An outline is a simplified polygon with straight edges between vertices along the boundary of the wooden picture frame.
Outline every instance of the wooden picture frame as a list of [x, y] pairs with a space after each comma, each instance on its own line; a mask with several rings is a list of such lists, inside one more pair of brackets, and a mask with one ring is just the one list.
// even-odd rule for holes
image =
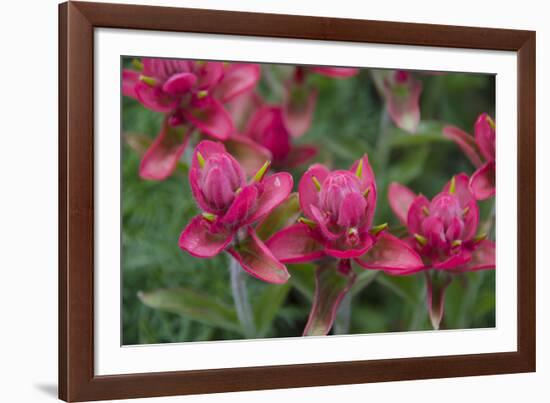
[[[70, 2], [59, 5], [59, 398], [68, 401], [99, 400], [299, 387], [526, 372], [535, 371], [535, 81], [535, 32], [526, 31], [314, 17], [130, 5]], [[98, 27], [304, 39], [512, 51], [517, 52], [518, 66], [517, 142], [518, 150], [518, 268], [517, 352], [325, 363], [105, 376], [94, 376], [94, 79], [93, 32]]]

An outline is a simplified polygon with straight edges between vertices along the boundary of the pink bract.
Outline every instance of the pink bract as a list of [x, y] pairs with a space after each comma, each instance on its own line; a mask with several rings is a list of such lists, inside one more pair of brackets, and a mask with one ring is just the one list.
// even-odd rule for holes
[[194, 218], [183, 231], [179, 240], [180, 248], [197, 257], [211, 257], [225, 250], [229, 251], [241, 264], [247, 272], [267, 282], [284, 282], [288, 277], [286, 269], [272, 254], [255, 234], [250, 225], [266, 216], [289, 196], [293, 185], [292, 177], [286, 172], [266, 176], [267, 164], [256, 174], [252, 181], [247, 183], [244, 171], [240, 165], [226, 150], [223, 144], [205, 140], [198, 144], [194, 152], [189, 177], [192, 193], [198, 205], [204, 213]]
[[476, 199], [470, 190], [470, 180], [467, 175], [462, 173], [454, 177], [431, 201], [422, 195], [411, 198], [413, 192], [404, 186], [394, 183], [390, 185], [388, 195], [391, 207], [397, 217], [402, 221], [406, 216], [406, 223], [410, 236], [408, 240], [410, 244], [422, 258], [424, 264], [421, 269], [427, 272], [427, 298], [429, 314], [433, 327], [437, 329], [443, 316], [445, 288], [450, 284], [449, 274], [495, 268], [495, 243], [485, 239], [487, 235], [477, 235], [479, 220], [479, 211]]
[[[387, 269], [393, 272], [415, 270], [422, 267], [422, 262], [416, 253], [402, 241], [393, 237], [388, 237], [381, 231], [372, 230], [372, 222], [376, 205], [376, 185], [374, 176], [366, 155], [347, 170], [330, 171], [325, 166], [318, 164], [311, 166], [302, 177], [299, 184], [299, 200], [302, 211], [307, 221], [295, 224], [275, 234], [267, 241], [267, 245], [282, 262], [301, 262], [315, 260], [323, 256], [330, 256], [337, 259], [352, 259], [365, 268]], [[392, 247], [397, 253], [382, 254], [375, 246], [380, 239], [384, 239], [385, 244]], [[369, 256], [371, 249], [376, 256]]]
[[445, 126], [443, 129], [443, 134], [455, 142], [472, 162], [477, 169], [471, 177], [469, 185], [472, 193], [477, 200], [484, 200], [494, 196], [496, 192], [495, 180], [496, 176], [496, 128], [495, 123], [487, 113], [483, 113], [477, 118], [474, 128], [474, 137], [454, 126]]
[[[226, 65], [220, 62], [205, 62], [169, 59], [142, 58], [140, 71], [125, 69], [122, 74], [122, 83], [123, 94], [138, 100], [144, 106], [154, 111], [166, 114], [166, 122], [173, 127], [185, 127], [190, 133], [195, 127], [205, 134], [220, 140], [227, 140], [235, 131], [232, 119], [223, 104], [254, 88], [260, 78], [260, 69], [259, 65], [237, 63]], [[151, 151], [146, 154], [156, 156], [141, 164], [148, 167], [139, 171], [144, 179], [163, 180], [172, 173], [175, 167], [172, 157], [181, 155], [187, 140], [182, 138], [179, 143], [173, 142], [168, 143], [162, 139], [155, 142], [158, 147], [162, 142], [162, 153]], [[166, 137], [166, 129], [158, 135]], [[169, 151], [166, 147], [167, 143], [173, 147]], [[163, 160], [161, 155], [166, 155], [169, 160]]]

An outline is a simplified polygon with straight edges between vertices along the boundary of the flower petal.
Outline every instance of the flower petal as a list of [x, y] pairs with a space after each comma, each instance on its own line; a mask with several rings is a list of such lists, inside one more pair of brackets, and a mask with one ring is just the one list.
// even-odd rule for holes
[[221, 222], [225, 225], [231, 228], [236, 229], [244, 225], [251, 213], [255, 209], [258, 202], [258, 190], [256, 186], [250, 185], [243, 188], [235, 197], [233, 202], [224, 216], [222, 217]]
[[383, 270], [389, 274], [394, 275], [402, 275], [414, 273], [424, 268], [423, 262], [419, 255], [405, 242], [388, 233], [382, 233], [372, 248], [369, 249], [367, 253], [355, 259], [363, 268], [372, 269]]
[[388, 190], [388, 198], [391, 209], [402, 224], [406, 225], [407, 221], [408, 213], [409, 209], [416, 197], [416, 194], [407, 187], [398, 183], [394, 182], [389, 185]]
[[334, 263], [321, 266], [316, 270], [315, 285], [315, 290], [312, 308], [309, 315], [308, 321], [304, 330], [304, 336], [319, 336], [328, 334], [333, 324], [339, 304], [352, 285], [355, 279], [355, 275], [353, 271], [345, 274], [335, 268]]
[[197, 87], [201, 90], [207, 90], [216, 85], [222, 80], [224, 73], [224, 66], [222, 62], [202, 62], [200, 63], [195, 61], [193, 66], [195, 74], [197, 74], [198, 78]]
[[192, 87], [196, 81], [197, 77], [193, 74], [188, 72], [183, 72], [171, 76], [162, 86], [162, 90], [167, 93], [174, 96], [181, 95], [187, 93]]
[[496, 136], [495, 129], [491, 125], [492, 119], [486, 113], [482, 113], [478, 118], [474, 126], [475, 136], [477, 143], [482, 154], [487, 161], [495, 161], [495, 146]]
[[441, 261], [432, 263], [432, 267], [435, 269], [447, 270], [452, 269], [459, 269], [463, 265], [467, 263], [471, 260], [471, 254], [467, 251], [463, 249], [459, 252], [450, 256], [445, 259]]
[[286, 167], [291, 168], [298, 167], [317, 155], [318, 150], [316, 146], [312, 145], [293, 145], [290, 151], [284, 164]]
[[143, 65], [143, 74], [146, 76], [152, 77], [161, 81], [167, 80], [171, 76], [183, 72], [189, 72], [191, 68], [191, 62], [186, 60], [158, 58], [142, 58], [141, 61]]
[[418, 195], [414, 200], [410, 206], [408, 211], [407, 218], [407, 226], [410, 234], [422, 234], [423, 230], [422, 228], [422, 224], [426, 217], [425, 209], [429, 208], [430, 204], [429, 200], [423, 195]]
[[192, 107], [187, 109], [181, 110], [186, 119], [193, 123], [201, 131], [219, 140], [227, 140], [234, 131], [233, 123], [230, 115], [224, 108], [220, 102], [212, 97], [208, 97], [201, 100], [196, 100], [192, 103]]
[[345, 230], [343, 229], [339, 232], [333, 231], [333, 228], [329, 228], [329, 223], [327, 219], [319, 209], [316, 205], [311, 205], [310, 208], [312, 215], [312, 217], [317, 224], [323, 235], [327, 240], [331, 241], [335, 241], [343, 235]]
[[358, 68], [350, 68], [336, 67], [320, 66], [311, 67], [311, 70], [316, 73], [330, 77], [335, 78], [345, 78], [354, 76], [358, 74], [360, 69]]
[[232, 63], [225, 71], [224, 75], [222, 80], [216, 88], [216, 92], [220, 97], [222, 103], [228, 102], [241, 94], [254, 88], [260, 79], [261, 69], [258, 64], [240, 63]]
[[377, 190], [375, 177], [371, 166], [369, 162], [367, 154], [366, 154], [359, 160], [355, 161], [350, 170], [350, 171], [357, 175], [358, 171], [359, 163], [363, 163], [359, 173], [360, 189], [362, 193], [366, 192], [369, 189], [367, 197], [366, 224], [369, 228], [371, 226], [375, 213], [377, 201]]
[[122, 72], [122, 94], [131, 98], [138, 99], [137, 95], [135, 91], [135, 86], [139, 81], [140, 73], [134, 70], [124, 69]]
[[229, 253], [239, 261], [243, 269], [253, 276], [266, 282], [279, 284], [286, 283], [290, 276], [285, 266], [280, 262], [257, 236], [252, 228], [249, 227], [248, 237], [244, 240], [240, 242], [238, 246], [229, 249]]
[[444, 136], [450, 139], [456, 143], [460, 147], [464, 153], [470, 160], [475, 167], [479, 167], [482, 163], [478, 150], [475, 138], [457, 127], [453, 126], [445, 126], [442, 131]]
[[188, 143], [192, 129], [181, 127], [173, 127], [165, 122], [161, 131], [157, 137], [145, 153], [141, 161], [139, 171], [140, 176], [144, 179], [155, 180], [164, 180], [172, 174], [180, 158]]
[[147, 84], [140, 81], [134, 87], [134, 89], [137, 99], [147, 108], [157, 112], [167, 113], [173, 111], [177, 106], [178, 100], [175, 98], [167, 94], [159, 87]]
[[375, 238], [370, 234], [366, 231], [360, 235], [360, 239], [356, 245], [352, 246], [348, 245], [343, 238], [335, 241], [329, 241], [325, 243], [325, 253], [329, 255], [338, 259], [346, 259], [357, 258], [365, 254], [369, 250], [371, 249], [375, 242]]
[[298, 263], [316, 260], [324, 256], [324, 246], [320, 241], [313, 230], [308, 225], [301, 223], [297, 223], [274, 234], [266, 243], [268, 247], [272, 252], [275, 257], [284, 263]]
[[252, 176], [262, 167], [264, 163], [272, 158], [271, 153], [268, 149], [264, 147], [247, 137], [236, 135], [234, 135], [227, 139], [224, 143], [229, 153], [235, 157], [235, 158], [240, 164], [248, 176]]
[[[193, 195], [200, 208], [205, 211], [211, 212], [208, 204], [204, 199], [204, 197], [199, 185], [199, 180], [201, 176], [201, 167], [197, 155], [199, 152], [204, 160], [206, 160], [213, 154], [222, 154], [227, 153], [223, 144], [221, 143], [208, 140], [203, 140], [195, 147], [189, 171], [189, 181]], [[237, 161], [232, 156], [228, 154], [228, 156], [232, 161], [234, 170], [240, 177], [241, 183], [245, 184], [245, 174]]]
[[280, 107], [264, 106], [258, 109], [250, 119], [246, 131], [246, 135], [270, 150], [272, 154], [274, 163], [284, 162], [288, 156], [291, 148], [289, 133], [284, 124], [282, 116], [282, 110]]
[[286, 98], [283, 109], [283, 117], [284, 123], [291, 136], [296, 138], [301, 136], [310, 128], [316, 104], [318, 93], [315, 89], [311, 89], [304, 85], [294, 86], [288, 87]]
[[461, 271], [475, 271], [485, 269], [495, 269], [495, 242], [488, 240], [482, 240], [477, 246], [471, 255], [471, 260], [463, 267]]
[[180, 235], [178, 244], [180, 248], [186, 251], [193, 256], [201, 258], [208, 258], [216, 255], [225, 249], [233, 239], [233, 233], [226, 231], [220, 231], [218, 232], [212, 231], [212, 224], [201, 216], [195, 216], [190, 222]]
[[464, 211], [463, 217], [464, 227], [462, 234], [462, 239], [467, 240], [472, 239], [476, 234], [478, 230], [479, 220], [480, 216], [478, 204], [473, 199], [467, 206]]
[[472, 193], [477, 200], [485, 200], [489, 198], [494, 196], [496, 192], [495, 183], [496, 172], [495, 171], [495, 161], [491, 161], [486, 163], [476, 170], [472, 176], [471, 176], [469, 185]]
[[[464, 208], [468, 207], [475, 199], [470, 189], [469, 184], [470, 178], [464, 173], [460, 173], [454, 176], [455, 186], [455, 190], [453, 194], [458, 198], [460, 206]], [[444, 186], [444, 191], [449, 192], [452, 179]]]
[[298, 186], [300, 205], [305, 216], [310, 219], [315, 219], [310, 206], [317, 206], [319, 201], [319, 190], [317, 189], [313, 177], [321, 184], [328, 175], [330, 171], [324, 165], [318, 164], [313, 164], [303, 175]]
[[293, 178], [288, 172], [281, 172], [264, 178], [258, 185], [260, 191], [256, 209], [248, 219], [246, 223], [250, 224], [262, 218], [268, 214], [285, 200], [286, 200], [293, 188]]
[[410, 77], [408, 82], [404, 84], [393, 85], [386, 83], [384, 87], [384, 92], [387, 103], [388, 112], [393, 122], [400, 128], [410, 133], [416, 132], [420, 119], [420, 111], [419, 100], [422, 89], [422, 83], [414, 78]]

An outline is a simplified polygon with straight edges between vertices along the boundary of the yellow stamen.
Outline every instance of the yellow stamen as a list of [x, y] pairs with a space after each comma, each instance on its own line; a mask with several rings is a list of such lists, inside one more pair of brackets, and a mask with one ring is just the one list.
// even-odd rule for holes
[[254, 176], [253, 180], [257, 182], [260, 182], [263, 178], [265, 175], [271, 164], [271, 161], [267, 160], [263, 165], [257, 172]]
[[302, 223], [307, 225], [312, 228], [316, 227], [317, 223], [312, 220], [308, 219], [304, 217], [300, 217], [298, 220], [299, 223]]
[[217, 217], [216, 215], [211, 213], [203, 212], [202, 214], [203, 218], [210, 222], [213, 222]]
[[416, 240], [421, 246], [425, 246], [427, 243], [427, 239], [423, 236], [419, 234], [415, 233], [414, 236]]
[[156, 85], [156, 81], [154, 78], [146, 76], [141, 75], [139, 79], [146, 84], [152, 87]]
[[363, 165], [363, 159], [362, 157], [359, 161], [359, 162], [356, 169], [355, 174], [358, 178], [360, 178], [362, 177]]
[[321, 191], [321, 184], [318, 179], [314, 176], [312, 176], [312, 180], [317, 190], [317, 191]]
[[142, 71], [144, 66], [143, 67], [143, 63], [138, 59], [134, 59], [132, 60], [132, 64], [138, 71]]
[[450, 194], [454, 194], [456, 191], [456, 180], [454, 175], [451, 180], [449, 188], [449, 192]]
[[371, 228], [370, 232], [372, 235], [376, 235], [383, 231], [384, 230], [388, 227], [388, 223], [384, 223], [382, 224]]
[[488, 115], [486, 115], [486, 120], [489, 125], [490, 125], [493, 130], [497, 129], [496, 128], [496, 125], [492, 118]]
[[197, 150], [196, 155], [197, 159], [199, 164], [199, 166], [201, 169], [204, 168], [205, 164], [205, 160], [201, 153], [198, 151]]
[[481, 233], [483, 234], [480, 234], [475, 237], [474, 237], [473, 241], [476, 243], [480, 242], [486, 239], [487, 238], [487, 234], [485, 233]]

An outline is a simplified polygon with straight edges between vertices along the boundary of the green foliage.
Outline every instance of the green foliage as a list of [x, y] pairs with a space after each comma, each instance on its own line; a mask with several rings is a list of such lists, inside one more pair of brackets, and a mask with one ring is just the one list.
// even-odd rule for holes
[[[161, 182], [144, 181], [138, 175], [140, 155], [122, 140], [122, 230], [123, 344], [134, 344], [233, 339], [243, 337], [234, 308], [229, 281], [227, 256], [222, 255], [209, 259], [197, 259], [181, 251], [177, 244], [179, 235], [189, 220], [199, 212], [191, 195], [184, 164], [171, 178]], [[487, 112], [494, 116], [495, 92], [495, 76], [471, 74], [419, 75], [424, 87], [421, 99], [422, 120], [417, 134], [412, 135], [394, 127], [385, 116], [384, 103], [378, 94], [368, 71], [364, 70], [358, 76], [347, 79], [333, 79], [317, 75], [309, 76], [310, 84], [317, 86], [319, 95], [311, 129], [296, 142], [317, 144], [320, 150], [316, 160], [333, 168], [346, 168], [367, 152], [379, 186], [375, 224], [389, 222], [391, 232], [398, 233], [398, 223], [387, 204], [387, 186], [393, 181], [398, 181], [431, 198], [457, 172], [473, 173], [474, 168], [457, 146], [441, 135], [443, 124], [453, 124], [471, 133], [478, 113]], [[426, 292], [423, 274], [395, 277], [354, 267], [357, 277], [352, 289], [350, 333], [387, 332], [430, 329], [425, 300]], [[250, 277], [247, 281], [258, 337], [285, 337], [302, 335], [314, 294], [315, 266], [311, 264], [289, 265], [290, 281], [284, 285], [269, 285]], [[482, 271], [457, 276], [446, 292], [446, 308], [442, 328], [491, 327], [495, 325], [495, 271]], [[133, 100], [123, 98], [122, 133], [141, 133], [140, 144], [152, 140], [161, 129], [162, 115], [149, 111]], [[274, 84], [288, 73], [289, 67], [264, 66], [259, 91], [273, 103], [281, 102], [282, 93]], [[490, 201], [481, 204], [481, 221], [487, 223], [490, 237], [494, 239], [494, 203]], [[278, 224], [297, 212], [297, 200], [293, 200], [279, 210]], [[307, 166], [291, 170], [296, 184]], [[272, 234], [267, 225], [259, 231], [263, 239]]]

